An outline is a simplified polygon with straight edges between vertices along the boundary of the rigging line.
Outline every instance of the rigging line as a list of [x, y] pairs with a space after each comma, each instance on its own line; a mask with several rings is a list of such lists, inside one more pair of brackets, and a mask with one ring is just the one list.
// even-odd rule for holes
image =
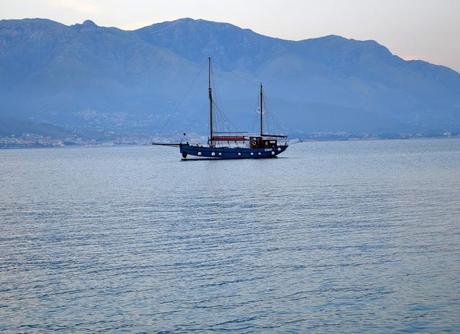
[[[256, 133], [257, 133], [257, 129], [259, 125], [259, 106], [260, 98], [259, 93], [258, 93], [253, 102], [253, 106], [250, 110], [250, 128], [251, 132]], [[257, 116], [257, 117], [253, 115], [253, 113], [254, 109]]]
[[[284, 132], [285, 128], [280, 121], [280, 119], [278, 118], [276, 113], [269, 112], [271, 120], [273, 123], [272, 125], [274, 129], [277, 128], [279, 128], [280, 131]], [[268, 102], [270, 102], [270, 100], [272, 99], [268, 98]]]
[[[218, 89], [215, 83], [214, 74], [214, 70], [215, 69], [211, 68], [211, 85], [213, 92], [213, 106], [217, 112], [219, 112], [223, 113], [222, 109], [220, 107], [220, 91], [218, 91]], [[216, 116], [218, 116], [217, 114], [216, 112]]]
[[219, 118], [220, 121], [224, 123], [222, 125], [226, 127], [224, 130], [230, 131], [237, 128], [235, 126], [232, 122], [222, 110], [219, 106], [216, 105], [216, 109], [217, 113], [216, 114]]
[[276, 127], [274, 125], [273, 118], [273, 114], [270, 110], [270, 108], [266, 106], [271, 104], [269, 102], [270, 98], [266, 96], [268, 95], [264, 93], [263, 107], [263, 111], [265, 123], [265, 127], [266, 131], [263, 132], [268, 133], [273, 133]]
[[172, 116], [181, 110], [184, 103], [188, 98], [190, 94], [195, 87], [195, 84], [198, 78], [202, 73], [204, 71], [204, 67], [200, 62], [198, 67], [199, 69], [195, 77], [193, 78], [192, 83], [188, 88], [182, 98], [182, 99], [177, 100], [177, 101], [174, 106], [172, 111], [168, 114], [164, 123], [160, 128], [159, 133], [163, 135], [163, 131], [167, 125], [168, 125], [172, 118]]
[[218, 125], [226, 127], [226, 129], [230, 130], [233, 129], [231, 128], [236, 129], [235, 125], [233, 123], [227, 116], [223, 109], [220, 106], [220, 92], [216, 86], [215, 84], [214, 75], [214, 71], [212, 67], [211, 70], [211, 84], [213, 91], [213, 104], [215, 112], [214, 114], [216, 117], [216, 125]]

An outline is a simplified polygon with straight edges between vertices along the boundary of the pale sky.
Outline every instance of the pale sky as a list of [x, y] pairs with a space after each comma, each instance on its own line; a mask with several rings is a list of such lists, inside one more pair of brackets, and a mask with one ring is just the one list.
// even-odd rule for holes
[[0, 18], [5, 19], [33, 17], [47, 18], [67, 24], [80, 23], [86, 19], [90, 19], [103, 26], [114, 26], [125, 29], [133, 29], [159, 22], [186, 17], [232, 23], [244, 28], [249, 28], [259, 33], [275, 37], [297, 40], [333, 34], [356, 39], [373, 39], [386, 46], [394, 53], [406, 59], [422, 59], [437, 64], [445, 65], [460, 72], [460, 0], [149, 0], [0, 0]]

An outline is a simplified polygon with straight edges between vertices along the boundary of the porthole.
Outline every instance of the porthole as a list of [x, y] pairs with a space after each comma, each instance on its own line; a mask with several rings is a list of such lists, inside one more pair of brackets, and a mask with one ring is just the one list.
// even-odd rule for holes
[[214, 156], [215, 156], [215, 152], [212, 152], [211, 155]]
[[241, 156], [241, 154], [242, 153], [238, 152], [238, 156]]
[[201, 156], [202, 153], [200, 152], [199, 151], [197, 155], [200, 156]]

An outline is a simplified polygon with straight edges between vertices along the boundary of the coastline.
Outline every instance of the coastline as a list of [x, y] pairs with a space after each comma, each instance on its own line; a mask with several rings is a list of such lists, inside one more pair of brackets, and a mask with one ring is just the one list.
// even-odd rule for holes
[[[142, 137], [137, 140], [127, 141], [123, 140], [103, 141], [94, 141], [68, 142], [60, 140], [55, 140], [48, 142], [22, 142], [10, 143], [6, 142], [0, 138], [0, 150], [23, 149], [65, 148], [71, 148], [76, 147], [80, 148], [85, 147], [116, 147], [139, 146], [151, 146], [152, 138]], [[337, 135], [320, 136], [314, 135], [299, 137], [295, 137], [289, 141], [291, 145], [306, 142], [333, 142], [356, 141], [374, 141], [397, 140], [412, 140], [435, 139], [439, 139], [439, 140], [460, 138], [460, 134], [450, 134], [446, 135], [391, 135], [379, 136]], [[166, 141], [171, 140], [168, 137]]]

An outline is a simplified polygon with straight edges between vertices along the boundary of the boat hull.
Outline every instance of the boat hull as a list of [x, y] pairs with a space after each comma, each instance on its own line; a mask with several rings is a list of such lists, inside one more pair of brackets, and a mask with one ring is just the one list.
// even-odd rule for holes
[[255, 159], [274, 158], [287, 149], [287, 145], [281, 145], [270, 148], [249, 148], [227, 147], [217, 147], [199, 146], [187, 144], [180, 144], [180, 152], [185, 160], [189, 155], [197, 158], [216, 159]]

